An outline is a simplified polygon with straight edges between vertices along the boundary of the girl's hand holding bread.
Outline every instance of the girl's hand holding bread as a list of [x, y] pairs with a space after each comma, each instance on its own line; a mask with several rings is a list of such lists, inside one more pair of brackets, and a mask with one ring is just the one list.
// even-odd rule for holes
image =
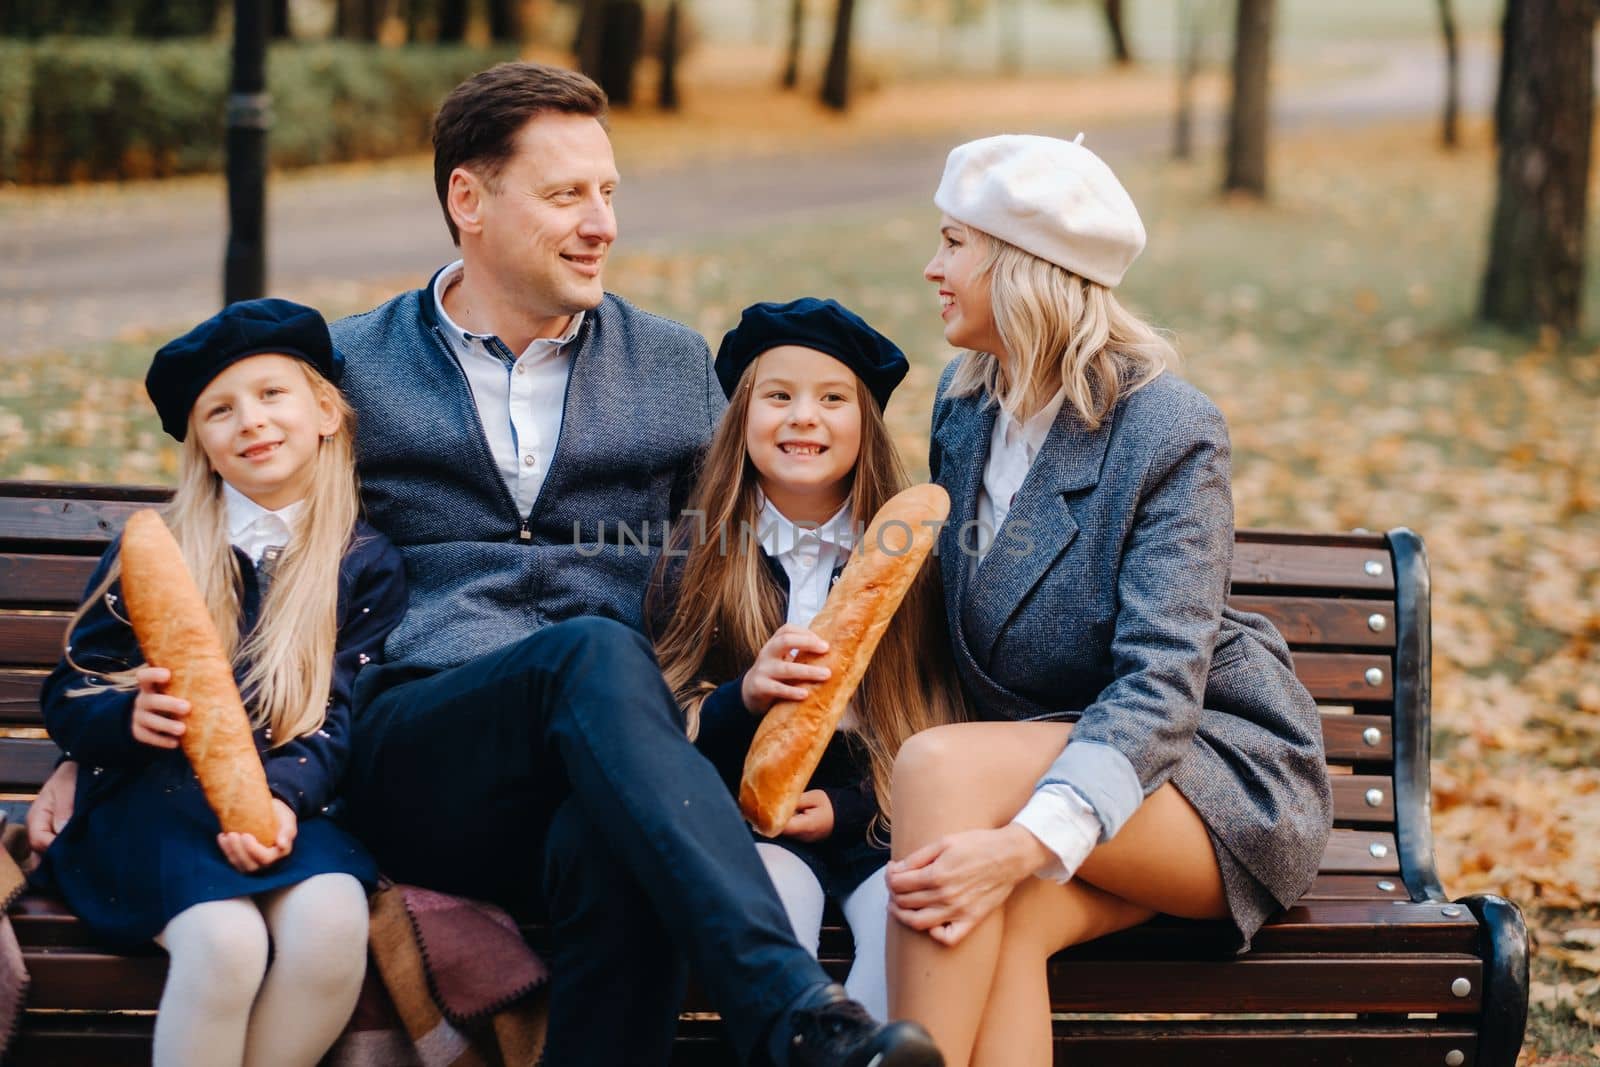
[[172, 749], [178, 747], [185, 728], [184, 718], [190, 713], [189, 701], [164, 693], [163, 688], [171, 679], [171, 672], [166, 668], [147, 665], [137, 670], [135, 676], [139, 686], [132, 713], [132, 736], [140, 743], [163, 749]]
[[756, 661], [745, 675], [741, 687], [741, 697], [746, 708], [754, 714], [764, 714], [775, 702], [804, 700], [809, 693], [809, 685], [824, 681], [832, 674], [828, 667], [798, 662], [793, 658], [797, 653], [824, 654], [828, 648], [827, 642], [807, 628], [787, 623], [777, 629], [760, 651]]
[[271, 805], [277, 820], [278, 832], [272, 846], [261, 845], [252, 834], [241, 832], [225, 832], [218, 835], [218, 845], [231, 864], [241, 872], [252, 873], [270, 865], [287, 856], [292, 850], [298, 827], [297, 819], [292, 809], [280, 799], [273, 797]]

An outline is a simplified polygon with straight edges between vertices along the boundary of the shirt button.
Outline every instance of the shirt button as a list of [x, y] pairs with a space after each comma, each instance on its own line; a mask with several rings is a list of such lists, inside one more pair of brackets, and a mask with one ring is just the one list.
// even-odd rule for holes
[[524, 465], [531, 468], [535, 466], [537, 462], [536, 457], [531, 453], [525, 455], [523, 459]]
[[526, 373], [526, 366], [519, 363], [516, 367], [516, 373], [520, 375]]

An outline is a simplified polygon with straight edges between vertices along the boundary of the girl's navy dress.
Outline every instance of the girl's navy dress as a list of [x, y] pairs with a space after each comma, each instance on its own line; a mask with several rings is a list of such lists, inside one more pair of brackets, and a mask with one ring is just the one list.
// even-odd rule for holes
[[[757, 839], [789, 850], [807, 864], [830, 899], [843, 900], [891, 858], [886, 843], [872, 826], [878, 808], [866, 745], [852, 732], [841, 730], [833, 735], [806, 789], [824, 790], [833, 806], [834, 826], [830, 836], [811, 843], [784, 836]], [[744, 706], [741, 693], [743, 673], [719, 685], [702, 703], [695, 747], [712, 762], [732, 793], [738, 796], [744, 761], [761, 720]], [[649, 620], [654, 636], [665, 632], [677, 600], [683, 566], [677, 557], [669, 557], [666, 569], [658, 575], [664, 592], [654, 602], [662, 606]], [[790, 581], [782, 565], [763, 551], [763, 556], [783, 596], [780, 609], [786, 612]], [[831, 576], [837, 581], [842, 566]]]
[[[219, 825], [182, 750], [160, 749], [134, 741], [130, 727], [135, 693], [105, 690], [69, 697], [93, 678], [63, 661], [45, 681], [40, 701], [48, 730], [67, 756], [80, 763], [74, 813], [48, 850], [36, 879], [53, 888], [100, 937], [131, 945], [151, 941], [175, 915], [198, 903], [248, 896], [289, 886], [324, 873], [348, 873], [372, 888], [379, 872], [366, 850], [329, 817], [349, 752], [351, 722], [350, 691], [359, 668], [380, 657], [384, 638], [399, 621], [407, 603], [404, 570], [399, 554], [380, 533], [361, 522], [341, 563], [336, 650], [326, 721], [319, 730], [272, 749], [266, 727], [255, 730], [270, 790], [296, 812], [299, 829], [289, 856], [254, 874], [233, 868], [217, 845]], [[143, 661], [132, 631], [124, 619], [118, 582], [85, 615], [70, 636], [71, 657], [84, 671], [125, 669]], [[243, 580], [241, 632], [247, 635], [259, 618], [264, 583], [242, 551], [235, 549]], [[90, 581], [89, 592], [98, 586], [120, 547], [112, 544]]]

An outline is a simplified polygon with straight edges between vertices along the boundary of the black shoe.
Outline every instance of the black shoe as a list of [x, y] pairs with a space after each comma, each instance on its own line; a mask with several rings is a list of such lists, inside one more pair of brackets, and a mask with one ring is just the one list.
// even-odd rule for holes
[[793, 1011], [790, 1022], [791, 1036], [789, 1067], [943, 1067], [944, 1060], [927, 1031], [918, 1024], [907, 1021], [879, 1023], [858, 1003], [848, 998], [841, 987], [832, 984], [823, 993], [827, 1000]]

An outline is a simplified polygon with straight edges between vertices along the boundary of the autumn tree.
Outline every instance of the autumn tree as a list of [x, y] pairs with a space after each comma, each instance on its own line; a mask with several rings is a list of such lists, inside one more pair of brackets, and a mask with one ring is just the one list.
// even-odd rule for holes
[[1268, 131], [1270, 112], [1270, 56], [1273, 31], [1275, 0], [1237, 0], [1232, 71], [1232, 97], [1229, 112], [1224, 191], [1262, 197], [1266, 196]]
[[1118, 66], [1126, 66], [1133, 62], [1124, 25], [1122, 0], [1103, 0], [1103, 12], [1106, 22], [1112, 50], [1113, 60]]
[[1441, 131], [1441, 142], [1447, 149], [1458, 146], [1459, 88], [1459, 49], [1457, 29], [1451, 0], [1437, 0], [1446, 58], [1446, 92]]
[[799, 78], [799, 65], [805, 16], [805, 0], [790, 0], [790, 6], [785, 64], [781, 79], [782, 86], [787, 89], [792, 89], [797, 86]]
[[851, 34], [856, 0], [836, 0], [833, 36], [822, 84], [821, 99], [823, 104], [833, 110], [844, 111], [849, 107]]
[[1498, 184], [1480, 306], [1481, 318], [1514, 329], [1550, 328], [1565, 336], [1577, 330], [1581, 317], [1593, 112], [1593, 42], [1596, 13], [1593, 0], [1507, 0], [1502, 26], [1501, 80], [1496, 105]]

